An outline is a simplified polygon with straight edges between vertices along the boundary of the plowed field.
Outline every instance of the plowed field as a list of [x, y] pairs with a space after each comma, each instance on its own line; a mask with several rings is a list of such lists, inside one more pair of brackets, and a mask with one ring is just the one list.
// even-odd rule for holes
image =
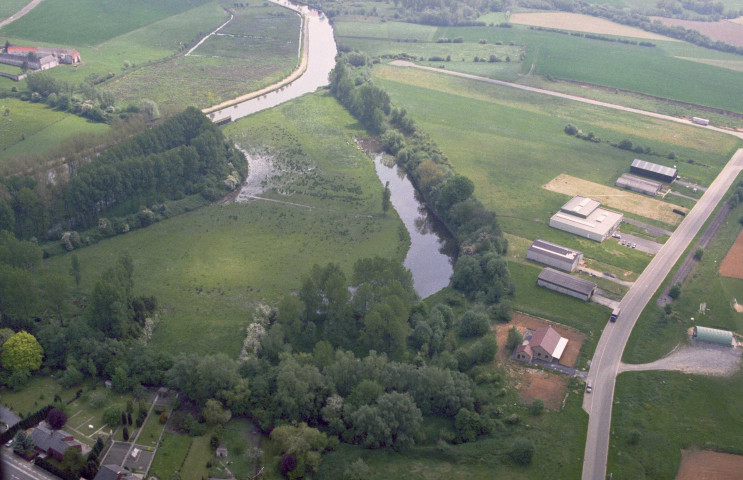
[[719, 271], [721, 275], [734, 278], [743, 279], [743, 230], [739, 235], [720, 265]]
[[740, 480], [743, 469], [743, 456], [708, 451], [690, 450], [682, 450], [682, 462], [675, 480]]

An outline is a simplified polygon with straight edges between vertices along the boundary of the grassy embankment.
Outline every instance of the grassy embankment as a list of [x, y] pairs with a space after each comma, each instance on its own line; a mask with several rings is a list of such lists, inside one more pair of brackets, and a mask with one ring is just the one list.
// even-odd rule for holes
[[[407, 235], [401, 235], [402, 224], [395, 214], [382, 215], [381, 203], [382, 187], [368, 158], [354, 146], [352, 137], [364, 134], [349, 115], [329, 96], [306, 96], [277, 108], [245, 119], [228, 127], [227, 134], [245, 148], [262, 149], [273, 148], [291, 162], [314, 168], [313, 174], [298, 175], [284, 186], [290, 195], [266, 194], [284, 201], [319, 207], [315, 209], [264, 201], [210, 206], [76, 251], [83, 274], [82, 291], [90, 291], [99, 273], [112, 264], [121, 252], [128, 251], [134, 260], [137, 292], [156, 295], [163, 311], [152, 342], [159, 348], [173, 354], [188, 351], [200, 353], [222, 352], [235, 357], [242, 346], [244, 328], [248, 325], [253, 307], [259, 302], [276, 303], [281, 296], [298, 288], [301, 280], [314, 263], [337, 262], [348, 274], [357, 259], [377, 255], [402, 259], [407, 249]], [[46, 268], [65, 274], [69, 271], [69, 254], [46, 261]]]
[[[108, 125], [91, 122], [84, 118], [57, 111], [45, 105], [26, 102], [13, 98], [0, 99], [0, 145], [0, 174], [10, 173], [5, 171], [5, 167], [11, 166], [1, 160], [24, 154], [41, 154], [71, 135], [79, 133], [100, 133], [107, 129]], [[10, 110], [7, 116], [3, 115], [6, 109]]]
[[[671, 372], [630, 372], [618, 376], [615, 404], [621, 406], [614, 411], [608, 470], [620, 478], [648, 478], [673, 479], [680, 463], [680, 450], [693, 446], [716, 449], [733, 453], [743, 453], [743, 447], [738, 426], [743, 415], [743, 407], [738, 400], [743, 392], [743, 375], [740, 371], [728, 378], [717, 378]], [[742, 229], [738, 220], [743, 213], [743, 206], [732, 210], [682, 288], [681, 297], [673, 304], [674, 313], [668, 317], [659, 310], [653, 298], [638, 322], [628, 343], [624, 360], [633, 363], [650, 362], [662, 356], [676, 345], [686, 343], [686, 330], [696, 324], [740, 332], [743, 328], [743, 315], [732, 308], [732, 300], [743, 297], [743, 280], [724, 277], [718, 273], [719, 264]], [[700, 315], [699, 306], [704, 301], [709, 311]]]
[[[512, 28], [484, 27], [436, 27], [393, 22], [382, 23], [373, 18], [342, 17], [335, 23], [341, 44], [366, 51], [373, 55], [406, 53], [423, 57], [452, 55], [452, 62], [435, 62], [421, 61], [416, 63], [434, 66], [444, 65], [447, 69], [523, 83], [677, 116], [704, 115], [717, 125], [743, 125], [741, 120], [674, 104], [627, 93], [615, 92], [616, 88], [702, 105], [742, 112], [741, 93], [743, 74], [740, 70], [740, 56], [705, 49], [683, 42], [653, 40], [657, 47], [646, 47], [607, 42], [548, 32], [539, 32], [517, 24]], [[509, 54], [511, 62], [492, 63], [474, 62], [474, 54], [487, 48], [497, 49], [492, 52], [503, 60]], [[586, 88], [545, 78], [558, 78], [607, 86], [611, 90]], [[437, 44], [436, 39], [443, 38], [463, 38], [464, 44]], [[522, 61], [513, 52], [524, 52], [526, 58]], [[617, 62], [621, 62], [623, 69], [616, 69]], [[688, 79], [683, 82], [673, 80], [679, 78]]]

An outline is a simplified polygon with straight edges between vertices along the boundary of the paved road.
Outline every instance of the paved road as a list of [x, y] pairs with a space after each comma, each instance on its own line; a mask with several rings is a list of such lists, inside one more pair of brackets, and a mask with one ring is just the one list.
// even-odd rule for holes
[[27, 13], [34, 8], [44, 0], [32, 0], [32, 1], [15, 14], [4, 20], [0, 22], [0, 28], [1, 28], [10, 23], [18, 19]]
[[743, 168], [743, 149], [739, 149], [734, 155], [715, 180], [640, 276], [621, 302], [622, 311], [616, 323], [608, 323], [602, 334], [592, 360], [588, 380], [593, 386], [593, 393], [584, 395], [583, 407], [589, 414], [589, 421], [582, 476], [583, 480], [598, 480], [606, 478], [606, 464], [610, 437], [611, 415], [615, 384], [621, 357], [633, 327], [644, 308], [721, 199]]
[[14, 455], [10, 449], [5, 447], [0, 447], [2, 460], [2, 468], [0, 471], [4, 480], [60, 480], [59, 478], [44, 470]]

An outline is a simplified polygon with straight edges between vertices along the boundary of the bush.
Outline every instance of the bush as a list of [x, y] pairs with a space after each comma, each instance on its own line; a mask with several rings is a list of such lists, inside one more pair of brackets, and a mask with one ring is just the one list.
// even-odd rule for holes
[[702, 248], [698, 248], [695, 252], [694, 257], [695, 260], [700, 261], [702, 260], [704, 254], [704, 250]]
[[675, 284], [669, 291], [668, 293], [669, 297], [670, 297], [675, 300], [679, 298], [681, 292], [681, 288], [679, 284]]
[[487, 333], [490, 329], [490, 323], [488, 318], [483, 314], [471, 311], [467, 311], [460, 319], [458, 327], [458, 334], [462, 337], [466, 338], [473, 337], [480, 337]]
[[544, 402], [541, 399], [537, 398], [532, 403], [529, 407], [529, 413], [533, 416], [538, 416], [542, 414], [544, 412], [545, 408]]
[[535, 451], [535, 444], [529, 439], [522, 437], [515, 440], [509, 453], [510, 458], [517, 464], [522, 465], [529, 465], [532, 461]]
[[159, 417], [159, 421], [162, 425], [163, 424], [167, 423], [168, 418], [168, 414], [166, 412], [162, 412]]
[[508, 332], [507, 342], [507, 346], [508, 350], [513, 350], [523, 343], [523, 336], [515, 327], [511, 327]]

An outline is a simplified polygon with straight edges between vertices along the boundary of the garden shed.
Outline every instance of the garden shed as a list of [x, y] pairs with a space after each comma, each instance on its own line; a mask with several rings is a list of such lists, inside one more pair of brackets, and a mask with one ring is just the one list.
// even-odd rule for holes
[[695, 326], [693, 329], [693, 336], [696, 340], [729, 346], [731, 346], [733, 342], [733, 333], [729, 331], [699, 326]]

